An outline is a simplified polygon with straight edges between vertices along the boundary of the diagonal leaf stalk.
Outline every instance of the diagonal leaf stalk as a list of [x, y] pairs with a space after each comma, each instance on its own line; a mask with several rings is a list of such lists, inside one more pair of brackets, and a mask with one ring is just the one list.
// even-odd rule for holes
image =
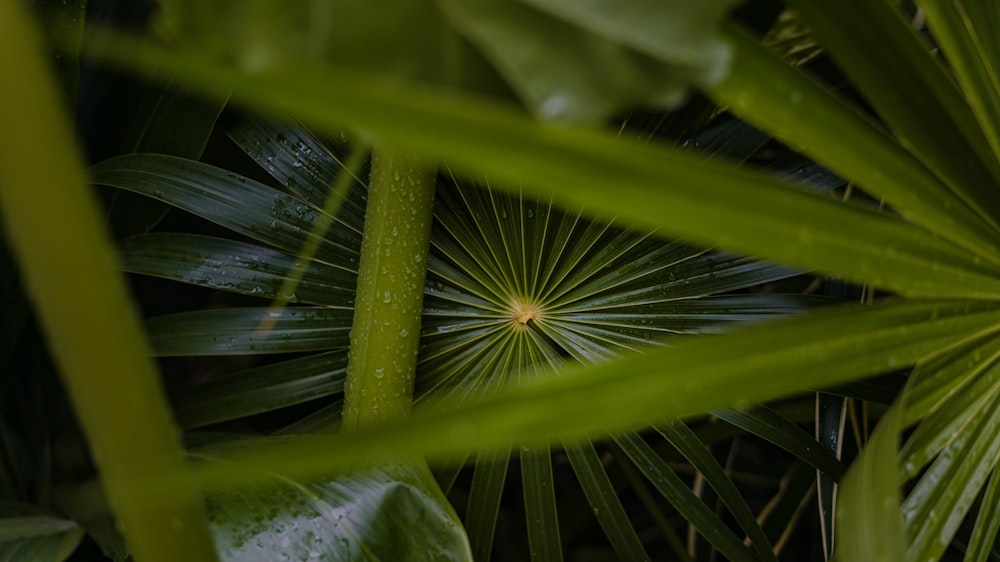
[[410, 412], [416, 367], [433, 210], [435, 179], [434, 169], [423, 160], [377, 149], [373, 155], [371, 177], [359, 267], [355, 310], [350, 342], [345, 393], [344, 428], [349, 430], [405, 416]]
[[134, 310], [126, 298], [127, 292], [93, 197], [88, 191], [81, 159], [73, 144], [55, 86], [42, 60], [40, 46], [22, 2], [1, 2], [0, 7], [0, 66], [17, 76], [17, 84], [0, 87], [0, 128], [10, 134], [19, 131], [33, 132], [0, 150], [0, 207], [12, 250], [17, 255], [47, 338], [89, 442], [110, 500], [136, 561], [216, 560], [215, 551], [198, 494], [189, 486], [178, 487], [166, 501], [153, 505], [142, 496], [142, 478], [182, 475], [186, 468], [179, 440]]

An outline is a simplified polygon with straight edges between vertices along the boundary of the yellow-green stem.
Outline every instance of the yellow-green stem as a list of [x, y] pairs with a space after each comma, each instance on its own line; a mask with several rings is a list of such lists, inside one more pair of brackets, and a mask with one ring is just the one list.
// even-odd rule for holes
[[0, 2], [0, 65], [8, 79], [0, 89], [0, 128], [8, 138], [0, 153], [0, 205], [9, 243], [18, 261], [54, 356], [86, 434], [107, 493], [135, 559], [140, 562], [214, 560], [216, 556], [200, 498], [192, 488], [180, 486], [168, 501], [151, 504], [137, 483], [153, 477], [174, 476], [187, 469], [176, 430], [162, 392], [140, 324], [129, 299], [107, 232], [102, 223], [53, 80], [43, 59], [39, 39], [22, 0]]
[[433, 211], [435, 168], [424, 160], [377, 149], [373, 156], [371, 177], [359, 269], [357, 294], [351, 335], [345, 394], [344, 429], [352, 429], [405, 416], [410, 411], [417, 358], [425, 276]]

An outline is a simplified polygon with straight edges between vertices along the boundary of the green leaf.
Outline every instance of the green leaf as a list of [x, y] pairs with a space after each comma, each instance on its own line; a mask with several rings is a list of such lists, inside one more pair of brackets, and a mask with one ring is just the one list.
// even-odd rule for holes
[[688, 487], [655, 453], [650, 446], [634, 433], [614, 438], [616, 443], [656, 489], [726, 558], [735, 562], [755, 560], [754, 556], [742, 542]]
[[174, 400], [176, 417], [183, 428], [192, 428], [237, 419], [340, 393], [343, 391], [347, 358], [346, 349], [293, 359], [252, 368], [228, 374], [188, 388]]
[[963, 0], [948, 2], [937, 0], [922, 0], [919, 4], [925, 11], [935, 38], [941, 45], [974, 114], [992, 148], [995, 158], [1000, 160], [1000, 63], [996, 55], [1000, 50], [1000, 39], [996, 32], [996, 26], [1000, 19], [1000, 6], [988, 0]]
[[466, 531], [468, 535], [474, 560], [485, 562], [489, 560], [493, 549], [494, 534], [497, 522], [501, 498], [505, 483], [510, 459], [510, 449], [495, 454], [483, 453], [477, 456], [466, 514], [464, 518]]
[[425, 491], [437, 488], [425, 464], [396, 462], [352, 471], [332, 479], [303, 481], [272, 475], [255, 489], [213, 495], [206, 501], [221, 559], [237, 562], [326, 559], [331, 560], [361, 560], [472, 561], [468, 544], [457, 517], [442, 495]]
[[[728, 47], [711, 32], [732, 0], [685, 3], [617, 2], [612, 10], [600, 0], [570, 4], [541, 1], [526, 2], [470, 0], [445, 0], [440, 4], [454, 26], [487, 56], [534, 113], [542, 118], [569, 121], [599, 122], [615, 112], [635, 105], [674, 106], [683, 100], [688, 86], [716, 82], [723, 73], [729, 58]], [[544, 59], [537, 56], [538, 52], [546, 52]]]
[[[125, 239], [120, 245], [123, 270], [261, 298], [320, 305], [336, 308], [351, 309], [354, 303], [354, 289], [357, 277], [356, 271], [312, 261], [303, 266], [302, 259], [295, 255], [252, 244], [205, 236], [176, 233], [154, 233]], [[305, 267], [292, 293], [281, 293], [296, 267]]]
[[845, 470], [844, 466], [831, 452], [824, 448], [810, 435], [798, 426], [765, 406], [760, 405], [744, 410], [724, 410], [712, 412], [719, 418], [767, 440], [786, 450], [805, 461], [836, 481], [840, 480]]
[[[704, 477], [706, 482], [712, 487], [746, 533], [755, 552], [761, 560], [777, 560], [771, 544], [740, 491], [705, 446], [689, 428], [681, 422], [674, 421], [666, 424], [660, 430], [661, 434], [690, 461], [693, 467]], [[716, 536], [722, 535], [721, 531], [714, 531]], [[704, 535], [709, 535], [707, 531], [702, 531]]]
[[630, 521], [593, 445], [588, 441], [564, 442], [565, 450], [582, 489], [593, 512], [619, 559], [626, 560], [648, 560], [649, 558]]
[[[318, 237], [309, 230], [323, 212], [296, 198], [254, 181], [199, 162], [164, 155], [138, 154], [116, 157], [99, 163], [91, 168], [93, 180], [98, 184], [130, 190], [161, 200], [208, 219], [254, 239], [294, 253], [301, 249], [306, 241]], [[324, 263], [349, 270], [356, 268], [360, 233], [350, 228], [332, 229], [337, 238], [321, 238], [314, 258]]]
[[[436, 457], [519, 442], [527, 443], [638, 427], [642, 424], [780, 397], [812, 387], [829, 385], [907, 366], [937, 353], [940, 349], [992, 328], [1000, 319], [999, 304], [982, 302], [897, 302], [868, 307], [838, 307], [717, 337], [698, 339], [641, 354], [632, 354], [610, 363], [566, 369], [560, 376], [542, 378], [490, 396], [417, 412], [404, 423], [387, 423], [379, 427], [333, 438], [318, 436], [279, 446], [264, 446], [241, 455], [241, 464], [215, 467], [202, 466], [200, 478], [208, 488], [254, 480], [248, 469], [281, 469], [296, 473], [308, 473], [413, 453], [425, 453]], [[770, 347], [773, 341], [783, 341], [782, 347]]]
[[[935, 456], [952, 443], [958, 430], [985, 415], [991, 399], [1000, 389], [1000, 368], [996, 355], [975, 359], [983, 346], [981, 343], [971, 350], [967, 349], [942, 371], [953, 376], [952, 380], [943, 380], [943, 386], [947, 393], [947, 398], [934, 408], [913, 432], [900, 453], [902, 475], [908, 478], [915, 477]], [[918, 387], [921, 379], [937, 372], [931, 369], [935, 366], [932, 361], [927, 367], [921, 366], [914, 371], [914, 387]], [[996, 336], [987, 339], [987, 346], [996, 347]]]
[[136, 558], [149, 562], [216, 559], [202, 508], [194, 488], [177, 487], [169, 500], [154, 507], [139, 498], [142, 489], [134, 486], [135, 474], [182, 473], [187, 471], [176, 431], [132, 302], [122, 276], [98, 205], [88, 187], [85, 169], [48, 65], [42, 55], [41, 42], [24, 2], [0, 2], [0, 66], [18, 77], [16, 87], [0, 87], [0, 129], [7, 131], [33, 131], [16, 142], [6, 142], [0, 153], [0, 220], [9, 236], [5, 242], [19, 262], [19, 271], [34, 305], [37, 321], [84, 433], [99, 474]]
[[30, 3], [41, 29], [46, 46], [51, 52], [51, 61], [59, 82], [59, 90], [63, 93], [66, 106], [72, 108], [76, 104], [79, 85], [80, 65], [79, 61], [81, 40], [84, 30], [88, 0], [34, 0]]
[[292, 308], [246, 308], [210, 309], [160, 316], [147, 320], [146, 327], [156, 356], [202, 355], [237, 355], [347, 349], [352, 311], [324, 308], [296, 307]]
[[988, 560], [1000, 526], [1000, 475], [995, 469], [991, 476], [978, 513], [973, 534], [970, 540], [966, 560], [970, 562], [984, 562]]
[[[556, 190], [557, 201], [570, 206], [583, 205], [604, 217], [616, 215], [637, 227], [660, 228], [668, 235], [689, 236], [698, 243], [770, 258], [792, 265], [831, 273], [909, 295], [982, 297], [1000, 293], [996, 268], [904, 221], [806, 192], [758, 174], [586, 129], [548, 126], [532, 122], [510, 109], [413, 85], [404, 89], [379, 83], [370, 77], [342, 69], [277, 68], [251, 76], [224, 66], [206, 63], [201, 57], [167, 52], [148, 43], [103, 35], [103, 41], [89, 46], [91, 54], [139, 69], [151, 62], [168, 64], [202, 92], [220, 92], [239, 85], [239, 100], [265, 110], [294, 105], [299, 118], [332, 131], [351, 125], [379, 142], [420, 153], [446, 156], [455, 167], [489, 173], [499, 187], [516, 188], [546, 198]], [[341, 83], [351, 83], [353, 88], [338, 88]]]
[[840, 487], [839, 502], [836, 517], [838, 531], [835, 550], [836, 559], [842, 562], [865, 560], [885, 562], [901, 562], [914, 559], [908, 557], [904, 537], [902, 516], [900, 512], [900, 491], [901, 483], [897, 475], [896, 462], [896, 451], [900, 432], [903, 428], [899, 406], [893, 408], [883, 417], [862, 454], [852, 465]]
[[784, 141], [794, 143], [803, 153], [858, 184], [872, 195], [882, 198], [905, 217], [996, 263], [999, 255], [995, 227], [978, 215], [927, 170], [922, 163], [887, 135], [882, 128], [850, 104], [801, 70], [787, 65], [737, 28], [730, 28], [728, 36], [735, 46], [735, 58], [732, 70], [723, 82], [709, 90], [717, 101], [731, 106], [734, 112]]
[[1000, 392], [995, 392], [987, 398], [987, 404], [980, 415], [970, 418], [966, 424], [958, 428], [950, 442], [922, 476], [905, 501], [902, 509], [910, 542], [907, 552], [907, 560], [936, 560], [943, 554], [995, 466], [1000, 452]]
[[525, 517], [531, 561], [561, 561], [563, 558], [553, 475], [551, 451], [547, 445], [533, 447], [521, 446], [520, 451], [520, 459], [524, 497]]
[[1000, 178], [1000, 162], [992, 151], [969, 106], [941, 60], [933, 58], [929, 46], [900, 15], [893, 3], [884, 1], [852, 0], [834, 3], [817, 0], [796, 0], [791, 2], [844, 72], [906, 147], [995, 229], [1000, 225], [1000, 202], [993, 187]]
[[69, 558], [83, 537], [83, 530], [75, 522], [50, 515], [36, 508], [22, 504], [2, 503], [0, 510], [0, 560], [28, 560], [40, 562], [61, 562]]
[[[165, 154], [194, 159], [200, 158], [203, 153], [219, 116], [229, 97], [203, 98], [191, 95], [180, 85], [168, 80], [163, 85], [155, 84], [142, 87], [137, 97], [139, 106], [132, 117], [130, 130], [125, 134], [119, 151], [127, 153], [143, 152]], [[147, 232], [158, 224], [167, 214], [171, 208], [159, 202], [127, 192], [116, 192], [109, 206], [109, 220], [116, 238]]]
[[[239, 120], [226, 131], [229, 137], [251, 158], [290, 192], [297, 195], [317, 208], [324, 208], [331, 187], [345, 170], [340, 150], [346, 149], [343, 137], [327, 142], [339, 151], [333, 151], [300, 126], [267, 120], [251, 115]], [[350, 196], [342, 204], [345, 211], [339, 215], [353, 230], [362, 232], [365, 202], [365, 190], [351, 189]], [[366, 181], [355, 176], [355, 184], [366, 185]]]

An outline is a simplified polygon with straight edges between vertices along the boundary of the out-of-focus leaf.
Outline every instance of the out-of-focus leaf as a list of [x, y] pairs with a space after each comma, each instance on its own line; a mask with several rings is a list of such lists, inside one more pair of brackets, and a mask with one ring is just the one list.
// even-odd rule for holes
[[[478, 0], [446, 0], [441, 3], [452, 23], [487, 55], [531, 109], [542, 118], [592, 122], [599, 121], [616, 111], [635, 105], [673, 106], [682, 101], [689, 85], [710, 85], [722, 77], [729, 59], [729, 49], [713, 31], [732, 0], [695, 2], [609, 2], [598, 0], [571, 3], [536, 0], [525, 2]], [[541, 52], [547, 53], [543, 59], [536, 55]]]
[[231, 355], [298, 352], [337, 349], [346, 349], [349, 344], [348, 334], [353, 310], [301, 307], [275, 309], [255, 308], [212, 309], [160, 316], [151, 319], [145, 324], [156, 356], [203, 355]]
[[896, 466], [897, 446], [902, 425], [901, 413], [898, 407], [894, 407], [883, 417], [863, 453], [852, 465], [840, 487], [836, 517], [838, 533], [834, 552], [839, 562], [867, 561], [900, 562], [908, 560], [901, 511], [900, 483]]
[[784, 9], [767, 33], [763, 40], [764, 45], [779, 54], [785, 60], [795, 66], [802, 66], [823, 53], [823, 48], [793, 10]]
[[228, 92], [236, 85], [241, 101], [263, 109], [294, 106], [299, 119], [334, 132], [348, 125], [385, 144], [423, 154], [443, 155], [456, 167], [490, 174], [500, 187], [546, 197], [555, 194], [558, 203], [585, 206], [603, 218], [616, 215], [637, 227], [662, 229], [665, 235], [686, 236], [701, 244], [768, 258], [796, 266], [843, 275], [845, 279], [890, 289], [906, 295], [965, 297], [982, 297], [1000, 293], [995, 266], [903, 220], [809, 193], [762, 175], [578, 127], [559, 127], [537, 124], [507, 108], [414, 85], [404, 90], [344, 69], [279, 68], [251, 76], [228, 66], [208, 63], [202, 57], [166, 51], [148, 43], [102, 33], [102, 42], [90, 45], [91, 54], [138, 70], [151, 61], [168, 65], [185, 76], [191, 86], [205, 92]]
[[463, 35], [487, 57], [527, 105], [540, 116], [581, 121], [600, 121], [614, 112], [639, 104], [663, 106], [677, 104], [691, 85], [705, 85], [720, 79], [730, 58], [728, 48], [713, 30], [734, 0], [651, 2], [640, 0], [612, 3], [596, 0], [578, 3], [455, 0], [396, 0], [373, 10], [367, 2], [352, 0], [291, 5], [278, 1], [197, 3], [184, 0], [167, 1], [163, 26], [214, 56], [227, 55], [249, 70], [262, 71], [295, 59], [332, 62], [356, 68], [376, 69], [390, 80], [412, 79], [504, 95], [506, 90], [458, 34]]
[[468, 543], [457, 516], [437, 488], [429, 471], [423, 463], [402, 463], [397, 461], [354, 471], [323, 480], [305, 481], [270, 475], [255, 489], [211, 495], [206, 502], [221, 559], [234, 562], [274, 562], [300, 560], [359, 560], [472, 561]]
[[36, 508], [22, 504], [4, 503], [0, 505], [0, 560], [42, 562], [61, 562], [69, 557], [76, 548], [83, 536], [83, 530], [75, 522], [47, 514]]
[[79, 78], [79, 48], [85, 25], [87, 0], [32, 0], [28, 3], [33, 7], [42, 29], [53, 59], [54, 67], [59, 80], [59, 85], [64, 94], [67, 106], [71, 108], [76, 104]]

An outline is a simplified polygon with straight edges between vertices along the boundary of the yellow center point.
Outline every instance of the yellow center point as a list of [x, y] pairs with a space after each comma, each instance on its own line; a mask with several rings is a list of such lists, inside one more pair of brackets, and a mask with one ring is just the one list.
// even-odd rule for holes
[[529, 321], [538, 319], [540, 312], [539, 307], [534, 303], [516, 299], [512, 301], [512, 321], [520, 325], [526, 325]]

